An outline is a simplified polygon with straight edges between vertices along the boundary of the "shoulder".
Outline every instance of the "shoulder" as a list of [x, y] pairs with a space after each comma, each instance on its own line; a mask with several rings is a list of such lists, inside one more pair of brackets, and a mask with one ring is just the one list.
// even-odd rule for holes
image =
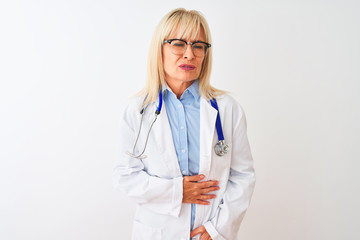
[[134, 112], [140, 112], [141, 105], [143, 101], [143, 100], [140, 96], [136, 96], [127, 100], [124, 107], [122, 108], [122, 112], [123, 114], [127, 113], [128, 114]]
[[121, 110], [121, 120], [126, 122], [130, 124], [135, 120], [138, 118], [140, 118], [140, 112], [142, 108], [142, 105], [144, 101], [144, 98], [141, 96], [136, 96], [129, 99], [128, 100], [125, 104], [125, 105]]
[[216, 97], [216, 98], [218, 102], [222, 102], [228, 104], [236, 105], [239, 104], [237, 100], [233, 97], [230, 95], [226, 93], [221, 95], [220, 95]]
[[243, 108], [241, 105], [235, 98], [228, 94], [223, 94], [219, 96], [216, 99], [218, 103], [219, 108], [228, 113], [230, 113], [234, 116], [239, 117], [243, 117], [241, 116], [245, 115]]
[[[145, 107], [143, 106], [145, 98], [144, 96], [135, 96], [128, 100], [121, 112], [122, 112], [122, 114], [123, 120], [130, 121], [132, 121], [141, 117], [141, 115], [140, 113], [143, 108], [145, 109], [151, 109], [156, 107], [156, 103], [154, 102], [148, 103]], [[147, 110], [146, 110], [144, 114], [147, 115], [149, 111]]]
[[126, 103], [124, 108], [122, 109], [125, 111], [139, 111], [141, 110], [141, 106], [144, 101], [144, 98], [141, 96], [137, 96], [130, 98]]

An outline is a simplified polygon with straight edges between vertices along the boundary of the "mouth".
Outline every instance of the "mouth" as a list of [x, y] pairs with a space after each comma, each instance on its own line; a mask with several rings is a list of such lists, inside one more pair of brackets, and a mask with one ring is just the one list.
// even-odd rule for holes
[[180, 68], [186, 71], [194, 70], [196, 68], [194, 67], [196, 66], [192, 65], [183, 64], [179, 66]]

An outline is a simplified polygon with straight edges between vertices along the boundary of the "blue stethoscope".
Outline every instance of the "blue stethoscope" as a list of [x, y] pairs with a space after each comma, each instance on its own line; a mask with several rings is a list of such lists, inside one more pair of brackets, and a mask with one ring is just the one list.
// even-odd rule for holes
[[[216, 129], [218, 137], [218, 142], [215, 144], [214, 149], [215, 153], [219, 156], [223, 156], [228, 152], [230, 148], [225, 142], [219, 113], [217, 102], [215, 98], [214, 98], [210, 100], [211, 105], [217, 110], [216, 127]], [[159, 102], [156, 110], [154, 119], [148, 131], [145, 144], [143, 150], [140, 154], [136, 155], [135, 150], [141, 130], [143, 118], [145, 110], [145, 108], [144, 108], [140, 111], [141, 117], [140, 125], [138, 133], [133, 149], [133, 154], [128, 151], [126, 153], [131, 156], [135, 158], [143, 159], [147, 157], [147, 156], [142, 154], [145, 152], [148, 140], [152, 127], [157, 119], [157, 117], [160, 113], [162, 108], [162, 96], [163, 98], [161, 91], [159, 91]]]

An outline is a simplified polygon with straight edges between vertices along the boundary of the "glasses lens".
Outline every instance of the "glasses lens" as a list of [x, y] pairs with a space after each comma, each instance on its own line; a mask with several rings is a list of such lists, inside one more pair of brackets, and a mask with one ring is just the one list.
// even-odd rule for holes
[[196, 43], [192, 45], [192, 49], [195, 56], [199, 57], [203, 57], [205, 55], [206, 51], [207, 45], [203, 43]]
[[[182, 55], [185, 53], [187, 46], [186, 42], [179, 40], [175, 40], [171, 41], [171, 49], [172, 53], [178, 55]], [[207, 49], [207, 45], [203, 43], [195, 43], [191, 45], [193, 53], [196, 57], [203, 57], [205, 54]]]
[[186, 47], [186, 43], [182, 41], [178, 40], [173, 40], [171, 43], [171, 50], [173, 54], [180, 55], [184, 54]]

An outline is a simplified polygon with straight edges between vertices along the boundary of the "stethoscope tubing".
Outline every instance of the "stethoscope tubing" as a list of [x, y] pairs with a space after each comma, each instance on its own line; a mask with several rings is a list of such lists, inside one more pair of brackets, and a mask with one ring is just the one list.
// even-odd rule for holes
[[[162, 105], [162, 98], [163, 98], [161, 90], [159, 92], [159, 100], [157, 108], [155, 112], [155, 117], [148, 131], [144, 147], [140, 154], [136, 155], [135, 156], [135, 151], [136, 147], [141, 131], [144, 113], [146, 108], [145, 106], [140, 112], [141, 116], [140, 126], [139, 129], [133, 149], [133, 151], [131, 154], [128, 150], [126, 153], [132, 157], [141, 159], [146, 157], [147, 156], [143, 155], [146, 149], [150, 133], [153, 126], [157, 119], [157, 116], [161, 113]], [[227, 153], [229, 149], [228, 145], [225, 144], [220, 117], [219, 111], [216, 99], [214, 98], [210, 100], [211, 105], [217, 110], [216, 124], [216, 128], [218, 137], [218, 142], [215, 146], [214, 148], [217, 155], [222, 156], [226, 153]], [[144, 100], [145, 102], [146, 98], [146, 96]]]
[[[126, 153], [131, 156], [135, 158], [146, 158], [146, 156], [142, 154], [145, 152], [149, 137], [151, 130], [153, 126], [157, 119], [157, 116], [161, 113], [162, 105], [162, 95], [160, 90], [159, 92], [159, 102], [157, 108], [155, 112], [155, 117], [151, 125], [147, 134], [146, 141], [143, 149], [141, 153], [137, 155], [133, 154], [135, 153], [135, 149], [139, 138], [142, 126], [143, 119], [145, 111], [146, 106], [140, 111], [141, 117], [140, 125], [136, 140], [133, 148], [133, 152], [131, 153], [127, 151]], [[145, 102], [146, 98], [146, 96], [144, 100]]]
[[218, 136], [218, 141], [221, 142], [219, 141], [224, 141], [224, 137], [223, 133], [222, 128], [220, 117], [219, 111], [218, 108], [217, 102], [215, 98], [214, 98], [210, 100], [211, 105], [217, 110], [216, 124], [216, 128]]

